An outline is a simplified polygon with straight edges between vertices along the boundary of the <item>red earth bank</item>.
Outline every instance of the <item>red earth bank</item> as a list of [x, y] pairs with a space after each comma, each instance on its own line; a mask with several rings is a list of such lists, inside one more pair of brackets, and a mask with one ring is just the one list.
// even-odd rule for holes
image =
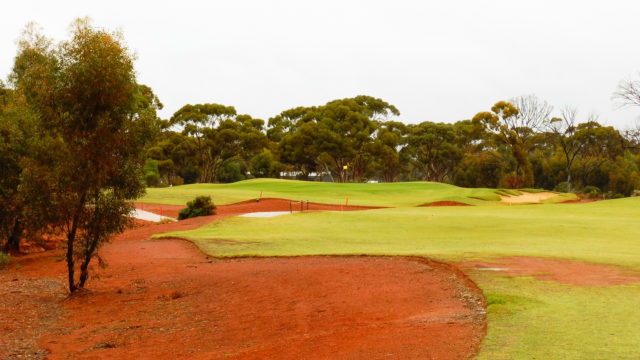
[[453, 201], [438, 201], [431, 203], [422, 205], [419, 207], [425, 207], [444, 206], [472, 206], [472, 205], [464, 203]]
[[[308, 211], [319, 210], [346, 211], [378, 209], [383, 207], [362, 206], [327, 204], [308, 202], [293, 201], [285, 199], [275, 198], [263, 198], [260, 200], [249, 200], [237, 203], [225, 205], [217, 205], [216, 213], [219, 215], [224, 215], [228, 216], [254, 212], [281, 211]], [[137, 202], [135, 206], [140, 209], [171, 217], [177, 218], [180, 210], [186, 207], [182, 205], [169, 205]]]

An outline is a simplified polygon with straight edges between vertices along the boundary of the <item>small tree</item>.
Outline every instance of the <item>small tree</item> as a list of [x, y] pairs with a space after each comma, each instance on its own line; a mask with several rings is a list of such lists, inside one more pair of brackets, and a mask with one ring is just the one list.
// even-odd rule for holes
[[[145, 188], [143, 178], [143, 149], [161, 127], [155, 111], [161, 106], [148, 87], [136, 83], [132, 56], [126, 48], [119, 34], [95, 29], [84, 18], [73, 23], [71, 40], [53, 46], [32, 28], [28, 28], [19, 42], [19, 50], [11, 77], [16, 90], [22, 94], [30, 108], [37, 113], [45, 131], [57, 141], [48, 169], [52, 181], [48, 190], [53, 199], [50, 212], [57, 217], [49, 223], [58, 227], [66, 235], [68, 279], [70, 293], [83, 287], [88, 277], [89, 264], [101, 245], [114, 234], [123, 230], [132, 210], [128, 203], [142, 195]], [[80, 260], [80, 277], [76, 278], [76, 260]]]
[[268, 149], [264, 149], [261, 153], [255, 156], [251, 159], [250, 166], [251, 174], [258, 178], [266, 177], [270, 177], [274, 171], [275, 163], [273, 155]]
[[216, 206], [214, 205], [210, 196], [198, 196], [194, 200], [187, 202], [187, 208], [183, 209], [179, 212], [178, 220], [184, 220], [184, 219], [202, 216], [215, 215]]

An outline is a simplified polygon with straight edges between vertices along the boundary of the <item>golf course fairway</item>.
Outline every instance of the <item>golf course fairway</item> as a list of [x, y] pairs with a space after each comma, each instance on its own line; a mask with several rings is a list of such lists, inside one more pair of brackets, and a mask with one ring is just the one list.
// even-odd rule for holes
[[[422, 256], [458, 264], [482, 290], [488, 302], [488, 330], [479, 355], [479, 359], [635, 359], [639, 357], [637, 342], [640, 337], [640, 310], [636, 304], [640, 295], [640, 226], [640, 197], [581, 204], [552, 204], [504, 206], [432, 207], [405, 207], [437, 200], [462, 200], [453, 188], [438, 195], [435, 190], [427, 197], [428, 190], [412, 195], [409, 189], [399, 191], [402, 195], [376, 194], [373, 190], [377, 184], [354, 184], [349, 194], [358, 204], [402, 207], [351, 212], [306, 212], [271, 218], [249, 218], [231, 217], [216, 221], [196, 230], [169, 233], [158, 236], [181, 237], [192, 241], [207, 254], [220, 257], [324, 255], [403, 255]], [[530, 257], [552, 261], [563, 259], [576, 264], [591, 263], [609, 267], [622, 274], [619, 282], [580, 285], [541, 278], [544, 273], [514, 274], [501, 270], [468, 265], [477, 262], [499, 263], [505, 259], [526, 259]], [[328, 191], [313, 195], [301, 193], [295, 195], [317, 201], [326, 199]], [[492, 189], [466, 189], [465, 197], [478, 192], [490, 199]], [[408, 183], [399, 187], [426, 186], [422, 183]]]

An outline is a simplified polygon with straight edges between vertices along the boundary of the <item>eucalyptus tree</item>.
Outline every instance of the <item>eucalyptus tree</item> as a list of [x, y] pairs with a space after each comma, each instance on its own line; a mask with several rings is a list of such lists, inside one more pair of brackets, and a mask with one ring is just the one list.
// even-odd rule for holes
[[[21, 38], [11, 78], [17, 91], [23, 95], [27, 104], [37, 113], [43, 128], [57, 143], [48, 168], [52, 181], [49, 190], [53, 197], [51, 212], [57, 217], [51, 224], [59, 227], [66, 237], [68, 278], [69, 288], [72, 293], [85, 285], [88, 278], [89, 265], [101, 245], [114, 234], [123, 230], [130, 223], [131, 201], [142, 195], [145, 188], [142, 179], [143, 150], [160, 129], [160, 122], [155, 111], [161, 106], [150, 89], [137, 83], [133, 63], [133, 56], [125, 46], [121, 34], [95, 28], [85, 19], [79, 19], [72, 26], [71, 39], [55, 45], [31, 29]], [[76, 277], [78, 259], [80, 274]]]
[[[589, 144], [591, 137], [587, 135], [595, 128], [592, 126], [586, 126], [580, 127], [577, 118], [577, 108], [566, 107], [561, 110], [561, 116], [550, 119], [547, 123], [547, 129], [552, 135], [556, 143], [562, 152], [565, 164], [566, 179], [568, 192], [572, 192], [572, 171], [576, 158], [590, 148]], [[595, 124], [598, 117], [593, 114], [587, 120], [586, 124]], [[576, 133], [580, 130], [580, 134]]]
[[368, 173], [374, 174], [378, 174], [383, 181], [388, 182], [392, 182], [398, 180], [403, 169], [403, 164], [401, 152], [406, 145], [406, 136], [409, 128], [404, 123], [395, 121], [387, 121], [385, 122], [378, 122], [375, 137], [372, 143], [368, 146], [367, 151], [371, 158]]
[[282, 136], [281, 155], [283, 161], [287, 161], [300, 167], [315, 167], [326, 172], [339, 182], [352, 181], [361, 181], [364, 177], [366, 169], [371, 159], [367, 152], [368, 147], [373, 143], [378, 122], [399, 115], [399, 111], [392, 105], [380, 99], [362, 95], [351, 98], [333, 100], [322, 106], [292, 109], [271, 120], [270, 125], [271, 137], [276, 138], [285, 129], [291, 129], [288, 134]]
[[442, 182], [452, 179], [455, 169], [457, 165], [464, 155], [463, 148], [459, 143], [458, 134], [454, 124], [425, 122], [415, 125], [410, 125], [407, 140], [407, 146], [404, 150], [408, 155], [422, 180]]
[[236, 111], [234, 107], [210, 103], [206, 104], [185, 105], [174, 114], [169, 121], [173, 125], [178, 125], [183, 127], [183, 134], [194, 139], [196, 145], [201, 173], [199, 182], [213, 182], [216, 177], [216, 173], [223, 160], [228, 152], [228, 148], [225, 141], [235, 141], [236, 133], [232, 130], [228, 130], [226, 124], [236, 116]]
[[533, 170], [529, 157], [529, 153], [532, 149], [531, 138], [549, 118], [552, 108], [548, 103], [540, 100], [532, 95], [515, 98], [511, 102], [499, 101], [492, 107], [490, 112], [481, 112], [475, 115], [472, 122], [484, 125], [486, 130], [492, 133], [497, 141], [509, 147], [510, 152], [516, 160], [515, 174], [517, 178], [515, 182], [517, 187], [533, 186], [534, 180]]

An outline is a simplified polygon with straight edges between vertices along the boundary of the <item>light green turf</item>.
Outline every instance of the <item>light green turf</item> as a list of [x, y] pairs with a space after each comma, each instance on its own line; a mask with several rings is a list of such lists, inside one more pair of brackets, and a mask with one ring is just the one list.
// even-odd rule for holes
[[[484, 259], [508, 255], [553, 257], [620, 265], [640, 271], [640, 197], [585, 204], [547, 204], [531, 206], [442, 207], [381, 209], [356, 212], [325, 212], [303, 213], [270, 218], [229, 218], [192, 231], [171, 233], [166, 235], [188, 237], [207, 253], [219, 256], [257, 255], [264, 256], [324, 254], [360, 254], [421, 255], [448, 261]], [[640, 309], [637, 305], [640, 294], [640, 285], [600, 287], [581, 287], [542, 281], [526, 277], [508, 277], [495, 272], [471, 271], [470, 275], [483, 290], [489, 302], [489, 330], [480, 355], [480, 359], [640, 359], [640, 348], [636, 345], [640, 335]], [[232, 240], [219, 243], [216, 239]]]
[[[383, 206], [387, 207], [416, 206], [437, 201], [456, 201], [476, 205], [487, 204], [496, 204], [500, 199], [499, 195], [517, 195], [521, 193], [516, 190], [503, 190], [475, 188], [462, 188], [448, 184], [429, 182], [405, 182], [372, 184], [350, 183], [330, 183], [272, 179], [256, 179], [227, 184], [195, 184], [164, 188], [148, 188], [146, 196], [142, 198], [140, 202], [163, 204], [182, 205], [199, 195], [210, 195], [216, 204], [220, 205], [258, 198], [261, 192], [264, 198], [281, 198], [335, 204], [345, 203], [348, 197], [348, 203], [354, 205]], [[554, 200], [559, 201], [576, 198], [574, 194], [561, 194]]]

